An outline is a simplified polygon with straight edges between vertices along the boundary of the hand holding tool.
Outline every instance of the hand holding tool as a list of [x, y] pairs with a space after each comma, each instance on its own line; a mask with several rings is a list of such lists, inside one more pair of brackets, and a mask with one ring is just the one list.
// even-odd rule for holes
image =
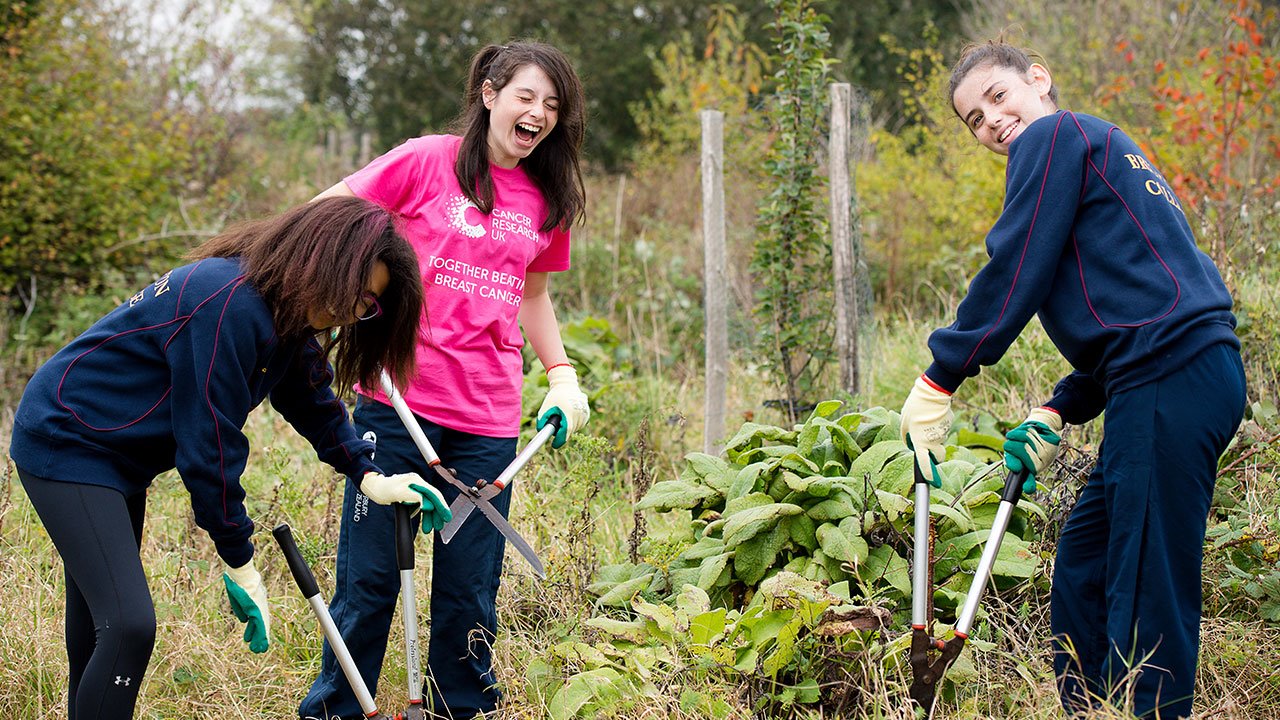
[[482, 512], [486, 517], [519, 552], [530, 564], [539, 578], [545, 578], [545, 571], [541, 562], [531, 547], [510, 525], [502, 514], [485, 498], [471, 494], [471, 488], [441, 466], [441, 462], [415, 417], [385, 370], [381, 374], [381, 382], [385, 393], [410, 436], [429, 466], [433, 468], [444, 480], [461, 491], [460, 497], [464, 497]]
[[260, 574], [251, 559], [248, 563], [237, 568], [225, 566], [223, 578], [233, 614], [242, 622], [246, 623], [243, 638], [253, 653], [263, 653], [269, 648], [270, 616], [266, 591]]
[[922, 374], [916, 381], [901, 411], [900, 437], [915, 452], [918, 467], [931, 470], [926, 476], [934, 487], [941, 487], [941, 479], [935, 464], [945, 459], [944, 443], [950, 430], [954, 415], [951, 409], [951, 395], [940, 388]]
[[1006, 434], [1004, 462], [1012, 472], [1027, 471], [1028, 479], [1022, 491], [1028, 494], [1035, 492], [1037, 479], [1051, 466], [1059, 451], [1063, 421], [1060, 415], [1050, 408], [1043, 407], [1032, 410], [1024, 422]]
[[562, 420], [551, 447], [558, 449], [563, 446], [569, 437], [588, 422], [590, 415], [589, 399], [580, 389], [575, 369], [571, 365], [561, 364], [548, 369], [546, 373], [549, 383], [549, 390], [539, 410], [536, 428], [541, 431], [551, 417], [559, 416]]
[[375, 502], [382, 505], [390, 505], [398, 503], [403, 503], [413, 505], [420, 505], [423, 501], [422, 495], [411, 486], [415, 484], [426, 485], [425, 481], [416, 473], [397, 474], [388, 476], [373, 472], [369, 472], [359, 481], [359, 488], [362, 493]]
[[420, 483], [411, 484], [410, 488], [419, 494], [421, 502], [420, 508], [421, 516], [421, 530], [425, 534], [433, 530], [439, 532], [451, 519], [453, 514], [451, 509], [446, 503], [442, 494], [434, 487], [424, 481]]

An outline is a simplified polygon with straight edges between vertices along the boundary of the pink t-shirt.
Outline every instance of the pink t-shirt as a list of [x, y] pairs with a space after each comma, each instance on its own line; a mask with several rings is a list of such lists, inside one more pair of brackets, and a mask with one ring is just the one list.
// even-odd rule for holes
[[[539, 231], [548, 211], [541, 193], [522, 168], [508, 169], [490, 165], [495, 190], [493, 211], [486, 216], [462, 193], [453, 168], [462, 139], [448, 134], [411, 139], [344, 179], [354, 193], [402, 215], [401, 230], [416, 251], [424, 283], [426, 316], [422, 322], [417, 351], [419, 376], [403, 394], [409, 407], [418, 415], [447, 428], [493, 437], [517, 437], [521, 418], [522, 356], [523, 338], [517, 318], [527, 272], [559, 272], [570, 268], [570, 236], [566, 230]], [[361, 392], [388, 403], [380, 389], [361, 388]]]

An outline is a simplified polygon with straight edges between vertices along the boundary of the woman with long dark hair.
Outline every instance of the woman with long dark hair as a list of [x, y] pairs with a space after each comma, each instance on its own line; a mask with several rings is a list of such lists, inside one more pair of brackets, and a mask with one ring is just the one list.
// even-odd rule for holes
[[[323, 192], [320, 197], [358, 195], [382, 204], [408, 217], [404, 232], [419, 255], [431, 316], [418, 338], [419, 378], [401, 392], [445, 466], [467, 484], [497, 477], [514, 458], [521, 420], [522, 346], [526, 337], [547, 372], [550, 390], [538, 413], [539, 429], [555, 414], [563, 419], [552, 447], [559, 447], [589, 419], [589, 407], [564, 348], [548, 288], [550, 275], [569, 268], [570, 225], [584, 214], [585, 197], [578, 159], [585, 128], [585, 101], [579, 79], [566, 57], [552, 46], [532, 41], [486, 46], [473, 59], [456, 133], [410, 139]], [[497, 629], [496, 600], [505, 540], [488, 522], [465, 523], [451, 543], [434, 542], [427, 697], [436, 716], [461, 719], [492, 711], [499, 701], [489, 651]], [[393, 513], [360, 501], [358, 487], [347, 485], [337, 560], [337, 590], [330, 609], [364, 679], [375, 691], [400, 584], [391, 540]], [[412, 439], [376, 384], [362, 383], [353, 421], [363, 435], [376, 437], [378, 457], [388, 468], [431, 476]], [[360, 718], [360, 709], [327, 645], [322, 670], [300, 707], [301, 718]], [[501, 493], [491, 501], [505, 515], [508, 511], [511, 492]], [[437, 486], [451, 500], [458, 490], [442, 483]]]
[[196, 523], [209, 534], [225, 567], [223, 580], [234, 614], [247, 625], [244, 638], [255, 653], [268, 649], [270, 618], [265, 589], [254, 563], [253, 529], [240, 480], [250, 452], [242, 429], [250, 412], [265, 399], [314, 447], [320, 459], [358, 484], [367, 496], [379, 503], [407, 502], [424, 510], [427, 525], [443, 525], [449, 509], [438, 493], [414, 474], [384, 476], [372, 459], [373, 445], [357, 436], [331, 386], [335, 376], [327, 356], [337, 356], [339, 389], [374, 379], [382, 366], [406, 384], [415, 371], [415, 336], [424, 304], [416, 257], [388, 211], [358, 198], [337, 198], [298, 207], [275, 217], [236, 225], [193, 251], [190, 264], [170, 270], [106, 315], [41, 366], [27, 386], [16, 413], [10, 452], [24, 488], [65, 564], [67, 642], [70, 720], [131, 718], [154, 644], [157, 621], [140, 555], [147, 491], [157, 475], [176, 468], [190, 496]]

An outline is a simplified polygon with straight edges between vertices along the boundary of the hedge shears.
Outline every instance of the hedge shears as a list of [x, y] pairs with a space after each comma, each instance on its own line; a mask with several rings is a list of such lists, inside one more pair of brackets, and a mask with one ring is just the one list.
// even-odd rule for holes
[[[384, 369], [381, 374], [381, 384], [393, 407], [425, 460], [444, 480], [458, 489], [460, 493], [451, 506], [457, 524], [451, 529], [447, 526], [441, 532], [442, 543], [453, 537], [461, 523], [457, 516], [465, 510], [462, 519], [473, 509], [478, 508], [485, 516], [518, 551], [529, 563], [539, 578], [546, 578], [543, 565], [530, 545], [511, 526], [505, 517], [490, 503], [490, 499], [501, 491], [509, 480], [520, 468], [502, 474], [503, 483], [499, 485], [497, 481], [483, 486], [482, 481], [470, 487], [441, 465], [441, 461], [409, 407]], [[534, 440], [539, 442], [532, 448], [535, 452], [555, 430], [544, 436], [553, 423], [549, 422]], [[527, 447], [521, 467], [532, 453]], [[444, 535], [446, 530], [450, 531], [447, 540]]]
[[[993, 524], [963, 606], [954, 628], [954, 637], [945, 642], [931, 635], [932, 569], [929, 506], [929, 480], [915, 462], [912, 600], [912, 634], [909, 658], [913, 679], [908, 691], [910, 697], [924, 709], [926, 718], [932, 718], [937, 686], [946, 670], [958, 657], [970, 634], [981, 597], [991, 576], [991, 572], [1014, 509], [1021, 498], [1026, 471], [1011, 472], [1005, 482]], [[929, 659], [932, 651], [938, 651], [937, 659]]]
[[549, 440], [554, 437], [563, 419], [560, 415], [552, 414], [543, 427], [499, 476], [491, 482], [481, 479], [457, 497], [450, 506], [452, 518], [438, 533], [443, 543], [448, 544], [474, 509], [480, 506], [478, 501], [487, 502], [503, 491], [536, 452]]

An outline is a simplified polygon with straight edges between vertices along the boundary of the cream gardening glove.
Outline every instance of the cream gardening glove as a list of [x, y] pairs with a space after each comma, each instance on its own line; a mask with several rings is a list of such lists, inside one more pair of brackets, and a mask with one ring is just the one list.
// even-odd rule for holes
[[590, 416], [589, 400], [579, 387], [576, 370], [568, 363], [552, 366], [546, 373], [550, 388], [540, 408], [536, 428], [541, 430], [553, 415], [561, 416], [561, 422], [552, 443], [553, 448], [559, 448], [564, 445], [570, 435], [585, 426]]

